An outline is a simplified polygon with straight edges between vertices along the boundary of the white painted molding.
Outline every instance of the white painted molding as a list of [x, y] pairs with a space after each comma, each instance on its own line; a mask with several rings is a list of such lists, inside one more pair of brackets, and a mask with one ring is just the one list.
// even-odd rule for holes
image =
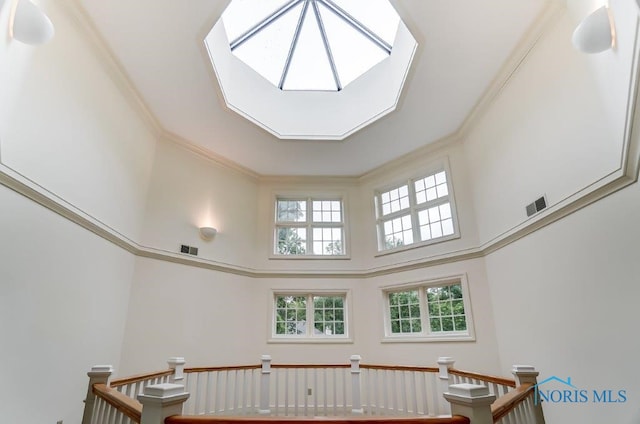
[[160, 249], [143, 246], [125, 236], [4, 165], [0, 164], [0, 183], [110, 242], [137, 256], [149, 258], [222, 272], [256, 278], [359, 278], [363, 279], [484, 257], [560, 219], [637, 181], [638, 170], [636, 157], [634, 167], [625, 166], [624, 169], [633, 171], [631, 176], [618, 171], [593, 185], [578, 192], [561, 203], [551, 206], [539, 215], [504, 233], [479, 247], [428, 256], [415, 260], [402, 262], [391, 265], [365, 269], [309, 271], [275, 270], [262, 270], [200, 258], [188, 256]]

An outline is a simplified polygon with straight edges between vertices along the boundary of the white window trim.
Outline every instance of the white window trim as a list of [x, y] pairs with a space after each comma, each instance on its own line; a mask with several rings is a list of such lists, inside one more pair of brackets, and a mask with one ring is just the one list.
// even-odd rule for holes
[[[444, 159], [441, 163], [427, 168], [426, 171], [419, 174], [413, 174], [405, 180], [379, 187], [374, 192], [374, 207], [376, 222], [376, 229], [377, 251], [375, 257], [383, 256], [412, 249], [431, 245], [460, 238], [460, 232], [454, 191], [452, 181], [452, 175], [449, 165], [448, 160]], [[442, 171], [445, 171], [447, 177], [448, 199], [451, 209], [454, 230], [453, 234], [429, 240], [419, 241], [420, 235], [418, 216], [418, 212], [439, 203], [439, 199], [419, 205], [417, 205], [415, 190], [413, 183], [417, 180]], [[410, 244], [404, 245], [389, 249], [381, 249], [384, 238], [383, 222], [384, 222], [399, 216], [406, 215], [408, 212], [411, 218], [414, 242]], [[406, 209], [382, 216], [381, 194], [407, 184], [409, 191], [410, 206]]]
[[[348, 205], [346, 193], [341, 191], [333, 192], [326, 191], [318, 192], [312, 190], [310, 191], [279, 191], [272, 193], [270, 208], [270, 237], [268, 258], [278, 260], [347, 260], [351, 259], [350, 252], [350, 241], [348, 219]], [[344, 253], [341, 255], [317, 255], [313, 254], [295, 255], [286, 255], [276, 254], [275, 251], [277, 237], [276, 206], [278, 199], [285, 200], [340, 200], [342, 204], [342, 213], [343, 245]], [[304, 223], [305, 227], [312, 224]], [[333, 224], [328, 223], [330, 227]]]
[[[385, 343], [439, 342], [471, 341], [475, 341], [475, 333], [471, 302], [466, 274], [450, 276], [435, 279], [416, 281], [382, 287], [380, 292], [382, 299], [384, 323], [383, 328], [384, 334], [381, 342]], [[467, 332], [452, 332], [432, 333], [430, 329], [427, 305], [424, 293], [424, 288], [455, 284], [460, 282], [463, 295], [463, 301], [467, 326]], [[412, 290], [410, 289], [419, 289], [420, 295], [421, 319], [423, 332], [419, 333], [411, 333], [395, 334], [391, 332], [391, 323], [389, 302], [389, 298], [388, 294], [398, 291]]]
[[[270, 291], [269, 306], [269, 314], [267, 343], [278, 344], [286, 343], [295, 344], [342, 344], [353, 343], [352, 328], [350, 316], [352, 311], [351, 290], [336, 289], [303, 290], [297, 289], [275, 289]], [[276, 335], [276, 296], [284, 296], [282, 295], [303, 296], [301, 295], [312, 296], [344, 296], [344, 321], [345, 335], [313, 335], [312, 331], [305, 335]], [[313, 328], [313, 307], [307, 307], [307, 329]]]

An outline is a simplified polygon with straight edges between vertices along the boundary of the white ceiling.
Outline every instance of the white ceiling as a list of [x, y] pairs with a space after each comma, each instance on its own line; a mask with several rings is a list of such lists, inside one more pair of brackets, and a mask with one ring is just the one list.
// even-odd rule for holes
[[397, 110], [342, 141], [280, 140], [226, 108], [202, 41], [226, 6], [228, 0], [77, 0], [85, 10], [134, 85], [151, 112], [165, 131], [262, 175], [329, 175], [352, 176], [363, 174], [385, 163], [456, 132], [496, 77], [518, 43], [548, 4], [549, 0], [398, 0], [392, 2], [418, 42], [418, 49]]

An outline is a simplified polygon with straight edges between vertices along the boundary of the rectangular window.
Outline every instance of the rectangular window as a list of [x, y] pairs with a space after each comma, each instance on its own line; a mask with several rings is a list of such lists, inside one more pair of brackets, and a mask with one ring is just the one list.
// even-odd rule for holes
[[473, 340], [472, 321], [465, 277], [458, 277], [453, 279], [426, 282], [406, 287], [393, 287], [384, 290], [386, 341], [406, 341], [455, 340]]
[[343, 256], [347, 253], [345, 249], [344, 218], [344, 207], [341, 199], [324, 199], [308, 198], [304, 199], [282, 198], [277, 198], [275, 206], [275, 236], [274, 255], [313, 256]]
[[347, 309], [347, 293], [274, 293], [274, 304], [272, 340], [278, 339], [291, 341], [302, 340], [330, 341], [335, 340], [348, 340]]
[[453, 210], [453, 199], [450, 195], [451, 190], [446, 171], [441, 170], [426, 176], [414, 179], [394, 188], [376, 193], [376, 206], [379, 246], [380, 251], [393, 249], [417, 243], [427, 243], [454, 237], [457, 233]]

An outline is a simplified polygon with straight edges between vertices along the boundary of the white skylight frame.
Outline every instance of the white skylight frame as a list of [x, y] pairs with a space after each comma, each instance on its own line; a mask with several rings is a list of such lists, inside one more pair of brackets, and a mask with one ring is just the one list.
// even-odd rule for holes
[[316, 91], [282, 91], [261, 76], [231, 53], [223, 22], [220, 18], [203, 40], [221, 91], [221, 95], [227, 107], [280, 139], [307, 140], [342, 140], [359, 130], [385, 116], [396, 108], [418, 46], [416, 40], [402, 20], [398, 26], [391, 55], [338, 92]]
[[[393, 47], [400, 18], [387, 0], [269, 0], [257, 2], [250, 0], [234, 0], [224, 12], [222, 18], [231, 51], [241, 60], [281, 90], [318, 90], [339, 91], [390, 55]], [[365, 22], [358, 19], [354, 14], [360, 15]]]

